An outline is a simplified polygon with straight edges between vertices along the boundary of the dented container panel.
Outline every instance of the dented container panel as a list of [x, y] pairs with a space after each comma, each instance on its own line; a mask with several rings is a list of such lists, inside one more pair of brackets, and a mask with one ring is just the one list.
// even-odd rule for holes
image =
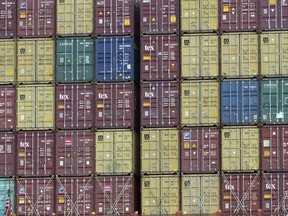
[[16, 112], [15, 114], [16, 107], [15, 103], [16, 99], [16, 91], [14, 87], [9, 85], [2, 85], [4, 86], [0, 86], [0, 126], [1, 130], [13, 130], [15, 126]]
[[16, 69], [16, 60], [15, 62], [16, 56], [16, 42], [13, 40], [1, 40], [0, 43], [0, 84], [10, 84], [15, 82], [16, 80], [16, 73], [15, 75]]
[[[15, 156], [16, 147], [15, 149], [16, 142], [15, 135], [12, 133], [1, 132], [0, 135], [0, 176], [3, 177], [7, 177], [14, 176], [15, 174], [16, 165], [15, 161], [16, 155]], [[1, 193], [0, 191], [0, 195], [1, 197]], [[1, 180], [0, 183], [1, 185]]]
[[13, 179], [7, 178], [0, 178], [0, 212], [3, 213], [5, 212], [6, 208], [6, 203], [8, 199], [11, 201], [9, 207], [11, 207], [11, 214], [15, 214], [16, 212], [15, 194], [15, 183]]
[[15, 28], [17, 20], [16, 19], [16, 5], [17, 1], [15, 0], [2, 0], [0, 6], [0, 38], [11, 38], [15, 36], [16, 36], [16, 28]]

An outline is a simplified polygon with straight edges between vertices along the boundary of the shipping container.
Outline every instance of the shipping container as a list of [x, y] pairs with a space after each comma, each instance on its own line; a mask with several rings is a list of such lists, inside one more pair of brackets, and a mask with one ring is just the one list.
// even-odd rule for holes
[[180, 185], [179, 176], [175, 175], [176, 176], [169, 175], [163, 176], [158, 175], [154, 176], [146, 176], [141, 178], [141, 203], [142, 215], [174, 215], [180, 208], [180, 197], [179, 193], [180, 189]]
[[259, 88], [257, 80], [224, 80], [221, 84], [221, 123], [225, 125], [240, 125], [257, 124], [259, 116]]
[[221, 14], [221, 22], [221, 27], [220, 27], [222, 31], [255, 31], [259, 28], [258, 19], [259, 10], [258, 5], [258, 0], [221, 0], [220, 2]]
[[179, 6], [179, 0], [140, 0], [140, 24], [141, 34], [152, 34], [173, 33], [177, 33], [179, 30], [179, 19], [180, 15]]
[[56, 80], [59, 82], [89, 82], [93, 80], [94, 76], [94, 40], [91, 38], [86, 38], [74, 37], [72, 38], [60, 38], [56, 40]]
[[182, 79], [189, 79], [210, 78], [214, 78], [218, 76], [219, 71], [218, 67], [219, 55], [218, 36], [215, 34], [211, 34], [207, 35], [201, 34], [203, 35], [183, 35], [181, 38], [181, 75]]
[[260, 21], [261, 29], [269, 30], [280, 29], [278, 30], [288, 29], [288, 14], [287, 16], [288, 10], [288, 1], [286, 0], [262, 0], [260, 1], [261, 7], [260, 17], [261, 23]]
[[178, 36], [174, 35], [151, 35], [149, 36], [145, 36], [141, 37], [141, 80], [175, 80], [179, 78], [179, 57]]
[[213, 81], [185, 81], [181, 83], [181, 125], [184, 126], [211, 126], [219, 124], [219, 112], [220, 108], [219, 99], [219, 84], [217, 81]]
[[242, 33], [236, 34], [223, 34], [221, 37], [222, 61], [221, 68], [223, 78], [224, 77], [233, 78], [238, 77], [242, 78], [255, 77], [258, 75], [258, 35], [255, 33], [248, 33], [250, 34]]
[[255, 174], [249, 174], [222, 174], [222, 215], [250, 215], [256, 216], [261, 210], [261, 199], [260, 190], [261, 192], [260, 183], [260, 178], [259, 173]]
[[15, 36], [16, 36], [16, 20], [16, 5], [17, 1], [15, 0], [1, 0], [0, 9], [0, 38], [11, 38]]
[[15, 126], [16, 112], [15, 114], [16, 107], [15, 103], [16, 99], [16, 94], [15, 87], [11, 85], [0, 86], [0, 130], [13, 130]]
[[140, 119], [139, 100], [138, 95], [139, 91], [137, 83], [119, 83], [98, 83], [96, 86], [95, 107], [95, 124], [97, 128], [139, 128]]
[[93, 124], [94, 112], [94, 89], [92, 84], [61, 84], [56, 86], [56, 127], [63, 129], [85, 129], [91, 128]]
[[288, 75], [288, 33], [286, 32], [271, 32], [267, 33], [263, 33], [259, 36], [261, 36], [261, 42], [260, 46], [261, 52], [261, 75], [265, 77], [269, 77], [286, 76]]
[[181, 8], [181, 31], [185, 33], [189, 33], [199, 31], [216, 31], [218, 28], [218, 0], [180, 0]]
[[261, 119], [262, 123], [267, 124], [283, 124], [288, 123], [288, 79], [266, 79], [261, 81]]
[[267, 171], [287, 171], [288, 169], [288, 128], [285, 124], [280, 126], [271, 126], [263, 127], [261, 130], [261, 139], [262, 149], [261, 160], [262, 170]]
[[54, 134], [51, 132], [19, 132], [17, 135], [17, 176], [51, 176], [54, 172], [54, 144], [55, 146], [54, 139]]
[[54, 177], [50, 178], [20, 178], [16, 180], [17, 190], [17, 215], [21, 216], [32, 215], [53, 215], [54, 209]]
[[97, 130], [95, 136], [95, 162], [96, 166], [95, 168], [96, 174], [102, 174], [106, 175], [113, 174], [117, 174], [121, 175], [131, 173], [139, 173], [139, 168], [140, 164], [139, 157], [139, 134], [133, 130], [127, 129], [118, 129], [114, 130]]
[[16, 74], [15, 76], [16, 68], [16, 60], [15, 62], [16, 56], [16, 42], [13, 40], [9, 40], [11, 39], [6, 40], [2, 39], [1, 41], [0, 39], [0, 84], [11, 84], [15, 82], [16, 80]]
[[132, 175], [128, 176], [107, 176], [99, 177], [101, 176], [96, 177], [96, 184], [95, 188], [96, 192], [95, 194], [96, 200], [96, 215], [133, 215], [135, 211], [140, 212], [140, 198], [139, 194], [140, 188], [140, 182], [138, 178]]
[[218, 174], [209, 175], [182, 175], [181, 187], [182, 205], [182, 214], [187, 215], [202, 215], [215, 214], [219, 212], [220, 206], [220, 178]]
[[15, 198], [15, 184], [14, 179], [10, 178], [0, 178], [0, 212], [4, 214], [1, 215], [5, 215], [5, 211], [10, 211], [11, 214], [15, 214], [16, 213]]
[[65, 178], [60, 178], [56, 177], [57, 186], [56, 189], [56, 214], [57, 216], [80, 215], [87, 216], [92, 214], [93, 210], [93, 196], [94, 192], [93, 187], [93, 177], [88, 177], [84, 178], [84, 177], [73, 178], [69, 177]]
[[198, 127], [196, 128], [189, 128], [191, 129], [186, 128], [181, 130], [181, 172], [186, 173], [215, 173], [220, 171], [220, 145], [219, 147], [220, 141], [220, 136], [218, 128], [206, 127]]
[[18, 47], [17, 70], [17, 79], [18, 83], [33, 83], [42, 82], [49, 83], [53, 82], [54, 78], [54, 41], [51, 39], [30, 39], [24, 40], [22, 39], [17, 42]]
[[[15, 144], [16, 146], [15, 136], [13, 133], [7, 132], [1, 132], [0, 135], [0, 176], [3, 177], [14, 176], [15, 174], [16, 163], [15, 162], [16, 157], [15, 152], [16, 151]], [[0, 193], [1, 195], [1, 191]]]
[[141, 127], [160, 127], [179, 126], [179, 91], [180, 91], [178, 82], [159, 81], [157, 82], [147, 82], [141, 83]]
[[242, 171], [247, 172], [251, 172], [259, 169], [259, 156], [260, 158], [259, 151], [259, 129], [256, 127], [224, 127], [222, 130], [222, 141], [221, 139], [222, 153], [221, 157], [222, 159], [222, 171], [235, 172], [240, 172]]
[[66, 130], [68, 131], [61, 131], [56, 133], [56, 174], [60, 176], [80, 176], [89, 175], [93, 174], [94, 167], [93, 163], [94, 159], [94, 137], [93, 132], [89, 131], [84, 131], [80, 130], [76, 131]]
[[155, 128], [151, 129], [143, 129], [141, 132], [141, 174], [161, 174], [178, 173], [180, 169], [179, 158], [180, 154], [179, 143], [180, 139], [179, 138], [179, 133], [178, 129], [174, 128]]
[[17, 6], [17, 35], [20, 37], [40, 37], [42, 36], [46, 37], [53, 36], [55, 32], [54, 23], [55, 17], [56, 19], [55, 12], [55, 0], [21, 0]]
[[87, 35], [92, 34], [93, 30], [93, 0], [83, 0], [79, 1], [71, 0], [60, 0], [58, 1], [57, 2], [57, 35], [78, 35], [76, 34], [83, 35]]
[[45, 85], [21, 85], [17, 87], [17, 125], [16, 130], [45, 130], [54, 128], [54, 119], [55, 115], [54, 106], [54, 86], [49, 84]]

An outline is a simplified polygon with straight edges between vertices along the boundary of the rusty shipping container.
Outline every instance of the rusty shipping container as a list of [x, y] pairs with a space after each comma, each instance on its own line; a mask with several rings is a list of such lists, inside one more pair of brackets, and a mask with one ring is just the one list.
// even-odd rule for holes
[[11, 38], [15, 36], [16, 36], [16, 29], [18, 28], [15, 28], [17, 20], [16, 19], [16, 5], [17, 1], [15, 0], [2, 0], [0, 6], [0, 38]]
[[17, 33], [18, 37], [46, 37], [53, 36], [55, 32], [54, 23], [55, 17], [56, 19], [55, 12], [55, 0], [21, 0], [17, 6]]
[[133, 215], [135, 211], [140, 212], [140, 198], [139, 194], [140, 188], [140, 180], [135, 176], [132, 175], [128, 176], [104, 176], [100, 177], [100, 176], [96, 177], [95, 185], [96, 195], [95, 193], [96, 201], [96, 215]]
[[15, 127], [16, 111], [15, 113], [16, 107], [15, 103], [16, 99], [16, 91], [14, 86], [10, 85], [2, 85], [4, 86], [0, 86], [0, 125], [1, 131], [6, 130], [13, 130]]
[[3, 177], [14, 176], [15, 174], [16, 166], [15, 159], [16, 154], [15, 156], [16, 147], [15, 149], [16, 141], [14, 133], [9, 132], [0, 132], [0, 176]]
[[260, 177], [259, 173], [255, 174], [244, 174], [222, 174], [222, 215], [257, 215], [261, 209], [261, 201], [260, 190], [261, 192], [260, 183]]
[[139, 91], [137, 83], [118, 83], [98, 83], [95, 88], [96, 88], [95, 105], [95, 126], [98, 128], [138, 128], [140, 123], [139, 117], [140, 113], [139, 108], [139, 100], [138, 96]]
[[92, 177], [88, 177], [84, 178], [84, 177], [73, 178], [69, 177], [65, 178], [58, 178], [56, 175], [56, 185], [57, 183], [56, 192], [56, 216], [77, 215], [91, 215], [93, 211], [93, 196], [94, 192], [93, 181]]
[[148, 34], [177, 33], [179, 30], [179, 13], [180, 15], [179, 6], [179, 0], [140, 0], [140, 24], [141, 34]]
[[5, 40], [3, 39], [1, 40], [0, 41], [0, 84], [11, 84], [15, 83], [16, 79], [16, 60], [15, 62], [16, 56], [16, 41], [8, 39], [9, 40]]
[[179, 61], [180, 55], [179, 57], [178, 37], [175, 35], [151, 35], [149, 36], [145, 36], [141, 37], [141, 80], [175, 80], [179, 78]]
[[4, 212], [7, 210], [7, 200], [10, 200], [9, 205], [11, 214], [15, 214], [16, 213], [15, 192], [15, 183], [14, 178], [0, 178], [0, 212], [3, 213], [2, 215], [4, 215]]
[[182, 129], [181, 132], [181, 172], [186, 173], [215, 173], [220, 171], [220, 159], [219, 161], [220, 153], [220, 136], [218, 128], [206, 127], [197, 127], [199, 128]]
[[145, 82], [141, 83], [141, 127], [161, 127], [174, 126], [178, 126], [179, 122], [179, 86], [178, 82], [159, 81], [157, 82]]
[[54, 211], [54, 178], [16, 178], [17, 191], [16, 195], [17, 207], [17, 215], [21, 216], [32, 215], [51, 215]]
[[76, 131], [66, 130], [68, 131], [61, 131], [56, 133], [56, 174], [60, 176], [80, 176], [89, 175], [93, 174], [94, 167], [93, 163], [94, 159], [94, 137], [93, 132], [89, 131], [84, 131], [80, 130]]
[[17, 176], [49, 176], [54, 174], [54, 156], [55, 158], [54, 151], [54, 134], [51, 132], [43, 132], [37, 131], [39, 132], [19, 132], [17, 135]]
[[87, 129], [93, 127], [94, 109], [94, 102], [93, 104], [94, 96], [94, 89], [92, 84], [60, 84], [56, 86], [56, 127], [63, 129]]

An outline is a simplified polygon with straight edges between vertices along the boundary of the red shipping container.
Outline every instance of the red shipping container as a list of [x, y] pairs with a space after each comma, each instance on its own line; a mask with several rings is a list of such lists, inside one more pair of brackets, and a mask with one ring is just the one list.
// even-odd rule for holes
[[60, 176], [73, 176], [89, 175], [94, 172], [94, 167], [93, 163], [95, 159], [94, 158], [94, 136], [93, 132], [89, 131], [82, 131], [62, 131], [56, 133], [56, 174]]
[[129, 83], [109, 83], [105, 84], [96, 84], [96, 93], [95, 102], [96, 106], [95, 119], [97, 128], [123, 128], [138, 127], [139, 123], [139, 113], [137, 93], [139, 92], [137, 84]]
[[257, 29], [258, 27], [258, 0], [221, 0], [220, 4], [221, 10], [221, 30], [224, 31], [252, 31]]
[[21, 216], [32, 215], [52, 215], [54, 208], [54, 178], [21, 178], [16, 180], [17, 182], [17, 190], [16, 194], [17, 200], [17, 215]]
[[177, 33], [179, 29], [179, 16], [179, 0], [140, 0], [140, 26], [142, 34], [148, 34], [152, 33], [156, 34], [167, 33]]
[[179, 86], [178, 82], [146, 82], [141, 84], [141, 127], [160, 127], [179, 126]]
[[18, 13], [17, 25], [18, 23], [18, 31], [17, 33], [19, 37], [40, 37], [38, 36], [48, 37], [54, 35], [54, 22], [56, 17], [55, 14], [55, 0], [21, 0], [18, 4], [17, 15]]
[[93, 100], [94, 94], [94, 89], [92, 84], [62, 84], [56, 86], [56, 127], [63, 129], [85, 129], [91, 128], [93, 124], [94, 112]]
[[140, 191], [139, 185], [140, 185], [139, 179], [132, 175], [130, 176], [116, 176], [96, 177], [96, 187], [95, 185], [96, 193], [96, 211], [97, 215], [133, 215], [134, 211], [139, 211], [140, 201], [140, 195], [139, 191]]
[[0, 132], [0, 177], [4, 177], [13, 176], [15, 175], [15, 166], [16, 168], [15, 159], [15, 144], [16, 146], [15, 135], [12, 133]]
[[5, 86], [0, 86], [0, 130], [13, 130], [15, 126], [16, 112], [15, 114], [16, 107], [15, 96], [16, 98], [15, 88], [12, 86], [7, 85]]
[[19, 132], [17, 135], [17, 150], [18, 154], [17, 159], [17, 174], [20, 176], [49, 176], [53, 174], [54, 160], [54, 134], [51, 132]]
[[219, 131], [217, 128], [211, 128], [202, 127], [198, 128], [184, 129], [181, 132], [181, 166], [182, 172], [187, 173], [212, 173], [220, 171], [220, 166], [219, 144], [220, 140]]
[[84, 178], [84, 177], [73, 178], [69, 177], [69, 178], [56, 178], [57, 185], [56, 192], [56, 216], [79, 215], [90, 215], [93, 211], [93, 196], [94, 192], [93, 187], [93, 178], [91, 177]]
[[0, 38], [11, 38], [15, 36], [16, 34], [16, 0], [1, 0], [0, 7]]
[[179, 46], [178, 37], [175, 35], [154, 35], [150, 36], [145, 36], [141, 38], [141, 80], [175, 80], [179, 78]]
[[256, 215], [260, 208], [260, 203], [261, 199], [260, 194], [260, 173], [255, 174], [255, 173], [251, 174], [245, 173], [247, 174], [222, 174], [222, 211], [223, 215]]

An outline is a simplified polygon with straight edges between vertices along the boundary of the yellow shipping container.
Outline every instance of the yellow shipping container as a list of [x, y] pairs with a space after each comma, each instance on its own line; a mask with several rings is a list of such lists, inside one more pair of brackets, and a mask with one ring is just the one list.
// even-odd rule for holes
[[54, 97], [54, 86], [49, 84], [45, 85], [33, 85], [29, 86], [25, 85], [17, 87], [17, 130], [45, 130], [54, 128], [54, 114], [55, 116], [54, 107], [55, 102]]
[[15, 62], [16, 56], [16, 42], [13, 40], [6, 40], [2, 39], [1, 41], [0, 39], [0, 84], [8, 84], [13, 83], [15, 82], [15, 78], [16, 60]]
[[18, 82], [23, 83], [46, 82], [52, 82], [54, 78], [54, 55], [55, 57], [54, 48], [54, 41], [51, 39], [29, 39], [27, 40], [19, 40], [18, 43], [18, 77], [17, 75]]
[[141, 179], [141, 199], [142, 215], [167, 215], [171, 214], [175, 215], [176, 212], [179, 211], [180, 206], [179, 205], [179, 177], [170, 175], [166, 176], [162, 176], [156, 175], [157, 176], [143, 177]]
[[138, 164], [139, 154], [137, 153], [139, 149], [139, 136], [136, 132], [129, 129], [119, 129], [115, 130], [100, 130], [96, 132], [95, 143], [95, 148], [96, 174], [124, 174], [136, 172], [138, 171], [140, 161]]
[[218, 174], [205, 175], [182, 175], [182, 189], [181, 187], [182, 195], [182, 213], [185, 215], [195, 215], [210, 214], [217, 213], [220, 208], [219, 203], [220, 205], [220, 178]]
[[259, 129], [256, 127], [224, 127], [222, 130], [222, 171], [251, 171], [259, 169]]
[[179, 139], [179, 133], [178, 129], [172, 128], [171, 129], [165, 128], [161, 129], [157, 128], [151, 129], [143, 129], [141, 132], [141, 172], [146, 174], [161, 173], [172, 173], [179, 172], [179, 144], [180, 146]]
[[181, 126], [191, 126], [208, 125], [212, 126], [213, 125], [218, 125], [219, 121], [219, 83], [216, 81], [185, 81], [181, 83]]

